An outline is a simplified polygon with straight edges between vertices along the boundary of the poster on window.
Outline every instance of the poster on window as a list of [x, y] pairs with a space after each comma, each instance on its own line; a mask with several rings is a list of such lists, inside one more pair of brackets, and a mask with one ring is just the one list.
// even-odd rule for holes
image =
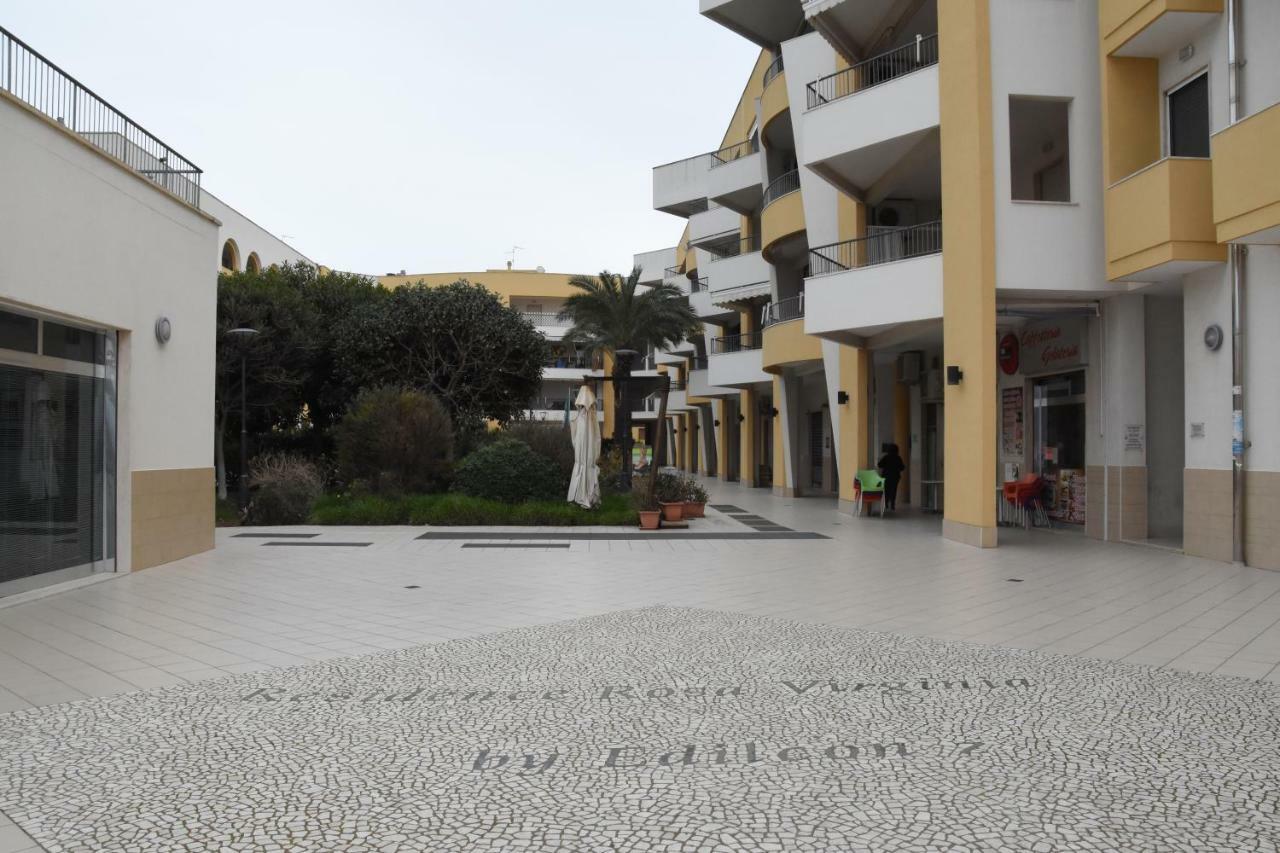
[[1002, 453], [1006, 457], [1022, 458], [1024, 453], [1024, 394], [1022, 386], [1002, 389]]

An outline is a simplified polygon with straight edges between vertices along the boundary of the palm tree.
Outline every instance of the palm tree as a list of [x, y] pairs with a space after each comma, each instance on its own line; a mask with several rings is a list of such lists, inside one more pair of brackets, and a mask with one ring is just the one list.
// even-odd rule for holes
[[623, 465], [624, 485], [629, 486], [631, 466], [627, 457], [631, 432], [631, 407], [627, 391], [635, 354], [658, 349], [701, 333], [702, 325], [680, 289], [664, 282], [650, 286], [640, 286], [641, 267], [636, 266], [626, 278], [606, 270], [595, 276], [574, 276], [568, 284], [578, 291], [568, 296], [558, 316], [573, 322], [564, 337], [564, 341], [583, 345], [593, 352], [610, 352], [614, 354], [613, 380], [617, 389], [614, 438], [627, 463]]

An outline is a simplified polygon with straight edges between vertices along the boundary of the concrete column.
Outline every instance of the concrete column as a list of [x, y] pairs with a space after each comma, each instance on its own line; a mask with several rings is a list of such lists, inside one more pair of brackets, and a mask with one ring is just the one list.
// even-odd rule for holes
[[[1086, 510], [1086, 529], [1091, 536], [1112, 540], [1141, 540], [1147, 538], [1147, 476], [1145, 446], [1146, 422], [1146, 362], [1144, 297], [1139, 294], [1125, 294], [1104, 301], [1102, 319], [1103, 362], [1100, 366], [1101, 387], [1103, 470], [1086, 470], [1088, 489], [1095, 496]], [[1126, 434], [1135, 428], [1141, 432], [1141, 447], [1127, 446]]]
[[739, 471], [740, 483], [753, 488], [758, 485], [758, 448], [757, 431], [759, 420], [759, 393], [754, 390], [744, 390], [739, 393], [740, 415], [743, 419], [739, 422], [740, 433], [739, 440], [739, 450], [740, 454]]
[[774, 406], [780, 413], [773, 420], [774, 443], [773, 454], [774, 494], [782, 496], [798, 496], [804, 493], [799, 470], [802, 436], [801, 383], [798, 378], [785, 372], [773, 378], [773, 390]]
[[[612, 438], [614, 433], [616, 412], [615, 411], [616, 390], [612, 381], [601, 382], [602, 387], [601, 404], [604, 417], [601, 434], [605, 438]], [[611, 377], [614, 364], [613, 353], [605, 352], [603, 356], [603, 376]]]
[[995, 229], [993, 172], [991, 55], [988, 0], [951, 0], [939, 4], [939, 53], [946, 57], [947, 73], [940, 75], [940, 122], [947, 130], [941, 142], [943, 220], [944, 322], [944, 367], [956, 367], [964, 373], [959, 385], [946, 384], [944, 404], [944, 453], [946, 472], [943, 533], [946, 537], [975, 546], [994, 547], [997, 543], [996, 508], [998, 426], [995, 303]]
[[731, 470], [731, 431], [736, 425], [736, 415], [726, 399], [717, 400], [720, 424], [717, 431], [719, 447], [717, 476], [723, 481], [729, 481]]

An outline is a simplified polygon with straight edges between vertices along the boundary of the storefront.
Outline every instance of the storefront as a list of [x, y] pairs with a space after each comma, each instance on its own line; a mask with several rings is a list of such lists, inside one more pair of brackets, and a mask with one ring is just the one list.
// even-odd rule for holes
[[116, 335], [9, 310], [0, 311], [0, 596], [115, 569]]

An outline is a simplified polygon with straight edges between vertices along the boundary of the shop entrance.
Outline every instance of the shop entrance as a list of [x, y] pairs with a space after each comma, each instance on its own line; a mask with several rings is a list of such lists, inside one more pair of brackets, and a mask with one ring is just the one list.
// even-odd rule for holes
[[1080, 371], [1038, 378], [1032, 381], [1033, 425], [1033, 464], [1035, 472], [1048, 483], [1047, 514], [1054, 520], [1072, 524], [1084, 524], [1086, 489], [1085, 448], [1086, 434], [1085, 371]]
[[920, 481], [922, 497], [921, 506], [925, 511], [938, 512], [943, 511], [943, 496], [942, 492], [944, 477], [943, 452], [943, 404], [939, 402], [925, 402], [922, 406], [922, 475]]
[[115, 544], [115, 336], [0, 310], [0, 597], [114, 568]]

